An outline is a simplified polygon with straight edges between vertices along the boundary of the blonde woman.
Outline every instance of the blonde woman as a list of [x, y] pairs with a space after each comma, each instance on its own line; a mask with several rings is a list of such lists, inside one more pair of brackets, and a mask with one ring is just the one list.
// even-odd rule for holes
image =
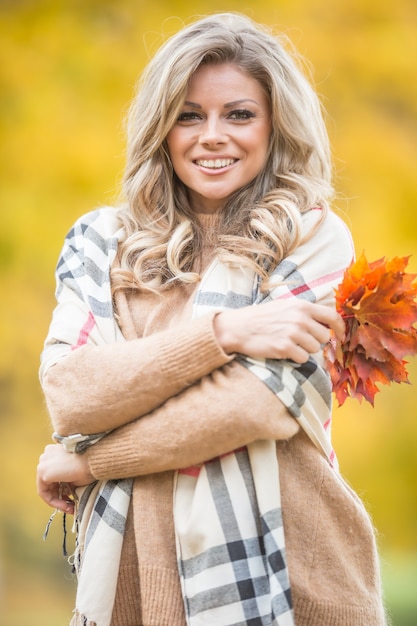
[[348, 229], [329, 207], [332, 194], [329, 148], [319, 100], [283, 41], [242, 15], [223, 14], [206, 17], [185, 27], [162, 46], [143, 73], [129, 114], [127, 166], [124, 181], [126, 203], [121, 207], [100, 209], [80, 218], [67, 236], [57, 270], [57, 303], [42, 357], [41, 380], [57, 442], [46, 447], [38, 466], [38, 493], [52, 507], [76, 515], [77, 541], [74, 560], [79, 582], [72, 625], [123, 626], [262, 626], [381, 626], [385, 623], [374, 534], [363, 504], [340, 477], [330, 439], [331, 403], [329, 379], [323, 368], [322, 351], [332, 329], [341, 341], [345, 326], [335, 310], [333, 291], [354, 253]]

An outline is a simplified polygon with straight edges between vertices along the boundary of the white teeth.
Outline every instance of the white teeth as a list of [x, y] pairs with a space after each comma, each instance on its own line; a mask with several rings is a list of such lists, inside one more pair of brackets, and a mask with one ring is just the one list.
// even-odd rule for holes
[[195, 162], [200, 166], [211, 169], [219, 169], [233, 164], [236, 161], [233, 159], [217, 159], [213, 160], [212, 159], [208, 160], [199, 160]]

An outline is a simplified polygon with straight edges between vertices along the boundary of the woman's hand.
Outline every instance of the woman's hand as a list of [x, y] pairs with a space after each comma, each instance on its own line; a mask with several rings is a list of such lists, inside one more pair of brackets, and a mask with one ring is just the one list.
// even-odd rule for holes
[[69, 496], [73, 488], [87, 485], [95, 480], [90, 471], [86, 454], [77, 454], [68, 452], [59, 444], [47, 445], [43, 453], [40, 457], [37, 469], [37, 488], [38, 494], [47, 504], [64, 512], [71, 513], [75, 512], [73, 503], [69, 500]]
[[330, 339], [330, 328], [334, 331], [338, 340], [342, 341], [344, 337], [345, 327], [343, 319], [336, 311], [327, 306], [313, 303], [295, 298], [282, 300], [278, 299], [267, 303], [219, 313], [214, 320], [214, 329], [218, 340], [226, 353], [240, 353], [251, 357], [281, 359], [290, 359], [298, 363], [305, 363], [311, 354], [318, 352]]

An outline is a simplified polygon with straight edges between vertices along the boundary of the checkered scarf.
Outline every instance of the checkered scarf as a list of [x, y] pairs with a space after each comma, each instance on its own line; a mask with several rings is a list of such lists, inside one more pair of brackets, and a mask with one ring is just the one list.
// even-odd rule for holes
[[[274, 441], [260, 441], [196, 467], [176, 472], [174, 499], [174, 517], [179, 569], [188, 626], [217, 623], [226, 626], [294, 626], [280, 502], [279, 471]], [[86, 343], [98, 345], [124, 340], [113, 316], [110, 282], [110, 270], [122, 232], [118, 230], [115, 210], [102, 209], [82, 217], [68, 235], [57, 269], [57, 305], [42, 358], [41, 374], [70, 349]], [[333, 291], [353, 253], [347, 230], [337, 217], [330, 213], [316, 234], [278, 265], [270, 281], [277, 286], [261, 295], [258, 281], [250, 269], [224, 266], [216, 259], [205, 273], [195, 296], [193, 318], [211, 311], [261, 304], [272, 299], [296, 297], [331, 305], [334, 301]], [[77, 521], [79, 525], [75, 561], [79, 579], [75, 611], [80, 623], [108, 626], [111, 621], [124, 528], [131, 492], [132, 480], [98, 482], [80, 493]], [[336, 460], [330, 442], [331, 392], [329, 379], [322, 366], [320, 354], [303, 365], [284, 360], [257, 359], [241, 356], [236, 358], [265, 384], [287, 408], [333, 466]], [[83, 436], [62, 439], [63, 445], [76, 452], [89, 443]], [[303, 218], [306, 233], [314, 225], [319, 213], [312, 209]]]

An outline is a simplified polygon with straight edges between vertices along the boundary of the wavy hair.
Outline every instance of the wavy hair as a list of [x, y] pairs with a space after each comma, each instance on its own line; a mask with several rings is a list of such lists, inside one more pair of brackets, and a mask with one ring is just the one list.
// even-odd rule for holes
[[319, 98], [301, 69], [296, 55], [287, 52], [288, 42], [284, 36], [275, 36], [266, 28], [239, 14], [223, 13], [202, 18], [187, 26], [165, 42], [143, 72], [127, 118], [127, 162], [122, 187], [128, 202], [119, 210], [126, 234], [119, 250], [120, 267], [112, 273], [114, 289], [142, 289], [156, 291], [166, 288], [175, 281], [197, 282], [200, 276], [192, 269], [201, 251], [202, 239], [201, 227], [190, 206], [186, 189], [173, 170], [166, 144], [166, 136], [176, 122], [183, 105], [192, 75], [204, 64], [233, 64], [259, 81], [270, 100], [272, 130], [265, 168], [247, 185], [228, 198], [221, 213], [216, 253], [223, 262], [252, 266], [266, 286], [271, 270], [300, 242], [301, 214], [314, 206], [320, 206], [324, 217], [332, 193], [329, 143]]

